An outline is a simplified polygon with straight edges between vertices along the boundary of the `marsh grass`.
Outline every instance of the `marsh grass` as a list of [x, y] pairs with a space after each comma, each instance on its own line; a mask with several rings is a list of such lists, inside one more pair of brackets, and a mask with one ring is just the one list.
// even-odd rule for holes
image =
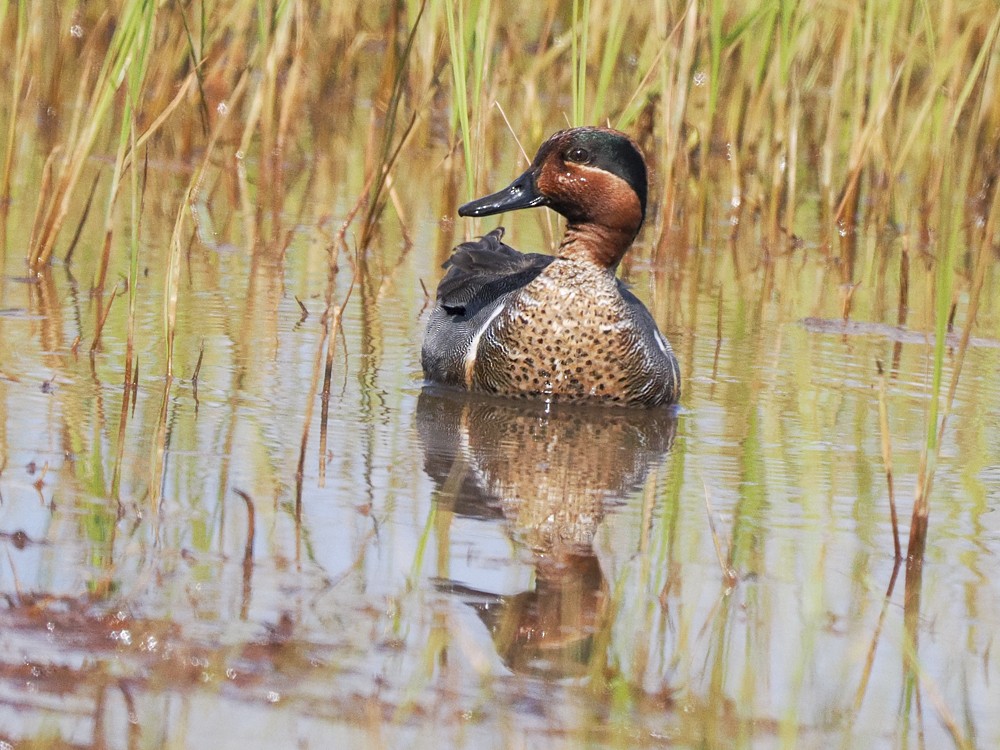
[[[989, 273], [996, 270], [1000, 214], [1000, 11], [988, 2], [920, 3], [859, 1], [822, 5], [786, 0], [763, 4], [726, 0], [629, 4], [597, 0], [519, 5], [494, 1], [428, 0], [357, 6], [248, 0], [178, 3], [124, 0], [103, 8], [87, 3], [70, 14], [41, 2], [0, 6], [0, 36], [14, 56], [1, 75], [8, 96], [0, 102], [4, 151], [0, 181], [0, 268], [9, 273], [18, 262], [39, 277], [42, 296], [61, 242], [65, 264], [90, 271], [92, 336], [83, 349], [99, 354], [104, 327], [123, 320], [128, 334], [112, 496], [118, 496], [128, 421], [139, 380], [139, 353], [154, 334], [136, 327], [140, 296], [163, 300], [163, 373], [144, 363], [144, 378], [164, 378], [154, 421], [149, 483], [154, 508], [160, 496], [177, 350], [199, 352], [192, 376], [195, 395], [205, 344], [178, 331], [178, 306], [187, 291], [183, 271], [191, 246], [204, 240], [197, 207], [211, 202], [241, 251], [254, 258], [246, 309], [250, 310], [271, 262], [280, 263], [295, 231], [326, 232], [327, 216], [286, 217], [284, 198], [304, 174], [311, 186], [318, 163], [340, 171], [343, 194], [323, 194], [340, 230], [330, 242], [322, 341], [315, 353], [298, 455], [296, 517], [317, 394], [321, 411], [320, 455], [325, 457], [337, 334], [347, 305], [366, 304], [368, 285], [353, 297], [354, 279], [383, 270], [382, 290], [395, 271], [386, 223], [395, 220], [407, 245], [405, 202], [393, 180], [418, 150], [434, 150], [448, 167], [426, 177], [418, 197], [442, 194], [439, 215], [452, 215], [457, 197], [470, 198], [515, 172], [504, 160], [516, 141], [530, 147], [568, 123], [616, 124], [637, 137], [649, 157], [654, 182], [641, 249], [668, 283], [689, 275], [703, 285], [719, 285], [716, 362], [722, 345], [723, 290], [714, 260], [702, 258], [707, 234], [726, 223], [738, 286], [757, 268], [768, 291], [781, 293], [777, 258], [819, 256], [827, 261], [819, 300], [839, 299], [843, 318], [854, 316], [856, 295], [899, 288], [894, 325], [922, 330], [932, 323], [925, 436], [908, 537], [906, 587], [912, 685], [919, 685], [917, 623], [935, 469]], [[753, 523], [765, 501], [751, 492], [735, 511], [727, 554], [711, 529], [727, 585], [734, 585], [754, 554]], [[889, 405], [901, 350], [898, 345], [876, 384], [883, 458], [894, 533], [883, 541], [886, 555], [900, 554]], [[152, 199], [147, 193], [149, 163], [178, 164], [183, 187]], [[173, 218], [170, 238], [146, 236], [143, 217], [153, 199]], [[104, 201], [102, 243], [84, 241], [94, 201]], [[668, 518], [653, 552], [666, 571], [674, 541]], [[29, 206], [34, 220], [11, 241], [8, 211]], [[354, 274], [345, 293], [337, 284], [339, 257], [349, 258]], [[368, 123], [366, 143], [347, 142], [354, 119]], [[667, 608], [676, 581], [665, 571], [659, 602]], [[145, 282], [143, 266], [166, 268], [158, 287]], [[959, 745], [967, 744], [942, 705], [935, 707]], [[793, 705], [780, 728], [794, 743], [796, 718]], [[658, 302], [673, 316], [682, 303], [665, 295]], [[948, 348], [951, 325], [962, 329], [957, 350]], [[869, 229], [879, 241], [866, 249], [857, 238]], [[363, 216], [358, 238], [347, 236], [357, 215]], [[627, 690], [614, 682], [615, 699], [627, 704]], [[745, 288], [725, 289], [726, 300], [742, 298]], [[429, 516], [418, 559], [435, 526]], [[754, 472], [751, 434], [744, 464]], [[252, 541], [255, 505], [246, 501]], [[870, 670], [884, 610], [867, 660]], [[593, 675], [605, 674], [608, 664], [595, 661]], [[45, 28], [60, 34], [48, 44]]]

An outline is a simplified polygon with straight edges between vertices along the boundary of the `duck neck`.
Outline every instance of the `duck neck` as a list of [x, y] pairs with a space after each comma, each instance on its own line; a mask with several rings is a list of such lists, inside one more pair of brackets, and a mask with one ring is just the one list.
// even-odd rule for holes
[[637, 233], [635, 227], [616, 227], [590, 222], [579, 223], [570, 221], [567, 226], [557, 254], [564, 259], [587, 261], [608, 270], [613, 274], [622, 258], [632, 243]]

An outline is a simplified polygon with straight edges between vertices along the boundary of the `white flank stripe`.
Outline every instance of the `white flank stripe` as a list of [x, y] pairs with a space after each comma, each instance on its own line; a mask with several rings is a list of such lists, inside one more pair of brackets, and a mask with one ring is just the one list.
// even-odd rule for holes
[[666, 356], [668, 353], [669, 346], [665, 338], [659, 330], [654, 330], [656, 341], [659, 347]]
[[466, 387], [471, 389], [475, 363], [477, 358], [478, 348], [482, 337], [495, 318], [504, 310], [504, 304], [499, 304], [496, 310], [492, 313], [473, 337], [468, 348], [465, 359], [465, 381]]

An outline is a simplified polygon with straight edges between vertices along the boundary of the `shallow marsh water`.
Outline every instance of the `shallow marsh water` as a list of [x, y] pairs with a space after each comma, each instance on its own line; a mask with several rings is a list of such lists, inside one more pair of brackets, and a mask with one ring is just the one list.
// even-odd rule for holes
[[[928, 269], [914, 257], [906, 331], [895, 328], [897, 276], [860, 271], [848, 325], [841, 324], [841, 271], [806, 224], [801, 245], [766, 258], [751, 215], [734, 243], [726, 201], [709, 199], [699, 240], [679, 232], [670, 252], [656, 258], [647, 229], [623, 270], [678, 352], [685, 381], [680, 409], [664, 413], [504, 402], [423, 388], [418, 360], [423, 318], [449, 247], [477, 228], [452, 222], [455, 197], [441, 144], [414, 147], [394, 177], [411, 245], [391, 211], [372, 247], [361, 258], [335, 249], [334, 235], [362, 187], [362, 166], [342, 157], [363, 142], [360, 136], [290, 165], [283, 211], [264, 220], [257, 243], [247, 237], [257, 218], [231, 199], [243, 162], [228, 148], [216, 191], [194, 206], [199, 226], [181, 262], [173, 380], [164, 377], [164, 252], [189, 163], [150, 164], [137, 307], [138, 384], [133, 404], [123, 405], [127, 297], [91, 296], [95, 251], [29, 279], [21, 262], [33, 211], [28, 169], [11, 210], [0, 292], [0, 735], [12, 745], [104, 747], [654, 747], [941, 747], [953, 744], [954, 728], [983, 748], [1000, 744], [998, 661], [1000, 518], [1000, 306], [984, 301], [937, 466], [924, 574], [907, 607], [902, 570], [896, 578], [879, 417], [879, 361], [885, 366], [897, 501], [905, 534], [925, 432], [932, 343]], [[539, 215], [504, 216], [512, 245], [535, 250], [545, 241]], [[877, 248], [899, 265], [898, 235], [861, 234], [856, 265], [874, 270]], [[511, 143], [486, 178], [499, 187], [519, 171]], [[102, 229], [93, 221], [80, 242], [99, 248]], [[99, 346], [89, 353], [104, 308], [111, 304]], [[329, 401], [322, 396], [329, 350]], [[128, 274], [121, 259], [109, 278]], [[998, 288], [995, 264], [985, 288]]]

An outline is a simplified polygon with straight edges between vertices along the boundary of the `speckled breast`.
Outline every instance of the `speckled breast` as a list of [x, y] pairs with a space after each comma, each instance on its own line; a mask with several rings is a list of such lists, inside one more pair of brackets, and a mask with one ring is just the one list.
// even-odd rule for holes
[[663, 377], [636, 326], [636, 321], [619, 291], [613, 274], [591, 263], [561, 259], [554, 262], [533, 281], [518, 292], [486, 329], [468, 361], [468, 387], [505, 395], [547, 395], [562, 400], [599, 398], [608, 401], [630, 403], [661, 403], [667, 401], [657, 384]]

